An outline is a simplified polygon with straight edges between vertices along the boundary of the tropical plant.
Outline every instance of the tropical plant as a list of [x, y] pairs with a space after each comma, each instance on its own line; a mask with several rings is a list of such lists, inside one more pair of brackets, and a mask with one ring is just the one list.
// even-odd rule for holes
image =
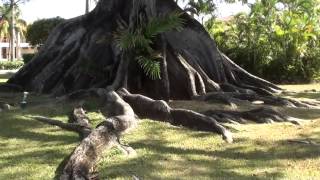
[[227, 54], [239, 64], [251, 72], [255, 74], [276, 82], [288, 81], [292, 82], [312, 80], [320, 70], [320, 60], [319, 56], [320, 48], [319, 40], [320, 32], [319, 20], [320, 12], [320, 2], [315, 0], [271, 0], [267, 1], [261, 0], [257, 0], [255, 3], [250, 5], [251, 10], [250, 14], [239, 14], [234, 16], [232, 20], [227, 22], [216, 20], [212, 20], [207, 23], [207, 28], [217, 43], [221, 50]]
[[202, 24], [204, 23], [204, 17], [209, 15], [212, 16], [213, 16], [213, 13], [216, 9], [216, 4], [215, 0], [190, 0], [187, 4], [185, 8], [185, 10], [190, 12], [192, 16], [196, 16], [195, 15], [200, 19]]
[[8, 28], [11, 30], [5, 30], [4, 33], [7, 33], [7, 37], [11, 40], [9, 41], [10, 47], [10, 60], [16, 59], [15, 58], [15, 45], [14, 45], [17, 40], [18, 43], [16, 36], [16, 32], [20, 33], [19, 36], [25, 34], [20, 32], [25, 31], [26, 27], [26, 22], [18, 19], [20, 15], [20, 11], [18, 5], [19, 3], [23, 3], [29, 1], [27, 0], [2, 0], [3, 5], [1, 8], [1, 18], [4, 23], [3, 24], [3, 28], [1, 28], [2, 30], [6, 28]]
[[191, 16], [197, 18], [204, 26], [205, 20], [206, 19], [215, 18], [215, 12], [217, 9], [217, 5], [220, 3], [234, 3], [239, 2], [246, 3], [249, 1], [245, 0], [175, 0], [175, 2], [181, 5], [185, 11], [191, 14]]
[[119, 29], [115, 34], [115, 38], [119, 47], [122, 51], [127, 52], [133, 53], [133, 57], [138, 63], [144, 71], [146, 75], [153, 79], [161, 79], [160, 70], [160, 60], [162, 57], [161, 53], [156, 50], [152, 47], [155, 39], [162, 33], [173, 30], [177, 30], [179, 31], [183, 28], [184, 20], [180, 17], [181, 13], [174, 12], [165, 16], [154, 17], [150, 19], [147, 23], [141, 25], [133, 30], [131, 30], [128, 28]]

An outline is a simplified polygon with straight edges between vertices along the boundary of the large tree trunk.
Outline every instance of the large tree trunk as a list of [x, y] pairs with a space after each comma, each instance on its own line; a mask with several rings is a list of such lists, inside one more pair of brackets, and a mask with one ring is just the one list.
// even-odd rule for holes
[[[130, 17], [133, 13], [132, 8], [133, 0], [101, 0], [93, 11], [86, 15], [71, 19], [59, 25], [50, 35], [45, 45], [36, 57], [9, 80], [9, 83], [22, 86], [26, 90], [59, 95], [72, 92], [81, 89], [87, 89], [91, 87], [106, 87], [112, 85], [117, 78], [118, 69], [121, 68], [121, 53], [115, 44], [113, 36], [118, 27], [119, 21], [123, 21], [130, 25]], [[166, 72], [163, 78], [168, 79], [168, 85], [158, 80], [152, 80], [146, 76], [134, 60], [130, 64], [127, 82], [128, 88], [131, 92], [140, 93], [161, 100], [169, 95], [171, 99], [190, 99], [194, 96], [200, 95], [206, 92], [219, 91], [237, 91], [249, 89], [258, 93], [274, 92], [280, 89], [271, 83], [253, 76], [236, 65], [221, 53], [220, 53], [215, 44], [201, 24], [185, 13], [181, 16], [186, 22], [183, 31], [171, 31], [163, 34], [159, 39], [161, 44], [165, 44]], [[183, 12], [173, 0], [155, 0], [156, 14], [160, 15], [167, 14], [174, 11]]]

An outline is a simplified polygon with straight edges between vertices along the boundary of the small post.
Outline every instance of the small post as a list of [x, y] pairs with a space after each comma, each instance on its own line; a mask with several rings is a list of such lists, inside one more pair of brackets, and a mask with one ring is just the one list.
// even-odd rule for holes
[[21, 102], [20, 101], [20, 106], [23, 110], [24, 108], [25, 110], [27, 103], [26, 99], [27, 101], [27, 95], [30, 93], [26, 92], [23, 92], [23, 98]]

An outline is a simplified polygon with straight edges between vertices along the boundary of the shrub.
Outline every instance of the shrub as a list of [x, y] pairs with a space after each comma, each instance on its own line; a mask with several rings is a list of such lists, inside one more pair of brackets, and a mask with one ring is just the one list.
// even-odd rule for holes
[[[220, 50], [249, 72], [276, 83], [307, 83], [318, 79], [320, 72], [320, 18], [320, 2], [315, 0], [276, 1], [267, 1], [257, 0], [254, 4], [250, 5], [251, 11], [249, 14], [241, 13], [227, 21], [215, 19], [210, 20], [206, 24], [207, 29], [215, 40]], [[291, 8], [278, 8], [281, 4], [285, 7]]]
[[21, 68], [24, 64], [24, 62], [20, 60], [18, 61], [0, 61], [0, 70], [12, 70]]
[[60, 17], [54, 17], [56, 18], [42, 19], [36, 20], [33, 24], [29, 25], [27, 29], [26, 38], [29, 43], [35, 46], [38, 46], [44, 44], [50, 33], [56, 26], [64, 21], [64, 19]]
[[24, 54], [22, 55], [24, 64], [26, 64], [31, 61], [31, 59], [36, 55], [34, 53], [30, 53], [28, 54]]

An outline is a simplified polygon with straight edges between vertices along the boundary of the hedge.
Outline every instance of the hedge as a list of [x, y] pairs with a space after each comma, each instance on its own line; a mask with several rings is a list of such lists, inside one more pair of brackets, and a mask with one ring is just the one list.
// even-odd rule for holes
[[21, 68], [24, 64], [25, 63], [21, 60], [18, 60], [14, 61], [0, 61], [0, 70], [12, 70]]

